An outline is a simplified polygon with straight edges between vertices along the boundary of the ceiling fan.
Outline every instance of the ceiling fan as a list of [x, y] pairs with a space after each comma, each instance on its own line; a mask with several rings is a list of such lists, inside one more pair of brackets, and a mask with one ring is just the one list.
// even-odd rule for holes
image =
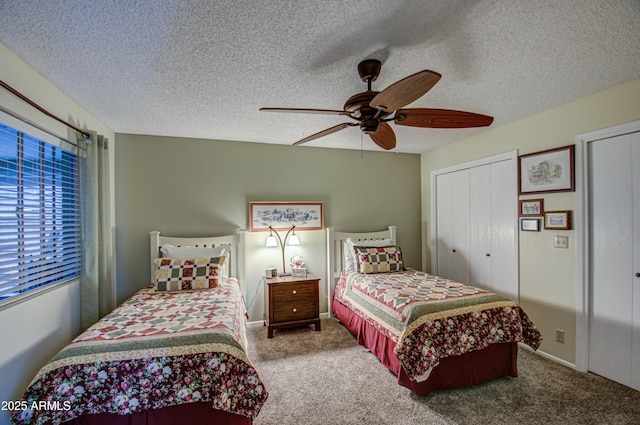
[[340, 115], [345, 116], [357, 121], [342, 123], [296, 141], [293, 145], [299, 145], [339, 131], [351, 126], [358, 126], [380, 147], [386, 150], [393, 149], [396, 145], [396, 136], [389, 122], [399, 125], [428, 128], [464, 128], [488, 126], [492, 123], [494, 117], [463, 111], [427, 108], [402, 108], [426, 94], [440, 80], [441, 74], [428, 70], [421, 71], [396, 82], [380, 92], [371, 90], [371, 83], [376, 81], [381, 69], [381, 62], [376, 59], [366, 59], [357, 66], [361, 80], [367, 83], [367, 91], [356, 94], [347, 99], [342, 110], [299, 108], [262, 107], [259, 111]]

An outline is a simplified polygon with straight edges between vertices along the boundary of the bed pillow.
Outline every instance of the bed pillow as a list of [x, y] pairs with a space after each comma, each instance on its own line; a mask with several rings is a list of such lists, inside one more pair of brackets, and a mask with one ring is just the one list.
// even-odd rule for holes
[[343, 250], [344, 254], [344, 270], [349, 271], [358, 271], [358, 263], [356, 255], [354, 248], [355, 245], [363, 247], [381, 247], [393, 245], [394, 243], [393, 239], [371, 240], [355, 241], [350, 238], [346, 238], [344, 242]]
[[208, 247], [179, 246], [175, 246], [170, 244], [164, 244], [160, 249], [164, 257], [175, 258], [200, 258], [226, 256], [230, 250], [230, 246], [225, 244], [214, 247], [206, 248]]
[[229, 257], [231, 250], [229, 245], [223, 244], [216, 247], [209, 247], [177, 246], [169, 244], [164, 244], [160, 249], [163, 257], [174, 258], [208, 258], [225, 256], [226, 260], [222, 265], [222, 272], [221, 276], [223, 282], [229, 277]]
[[365, 274], [376, 273], [381, 273], [401, 271], [405, 270], [401, 248], [396, 246], [376, 247], [370, 247], [354, 246], [358, 263], [358, 271]]
[[225, 256], [219, 256], [217, 257], [195, 258], [170, 258], [166, 257], [154, 259], [154, 266], [155, 269], [154, 276], [155, 287], [157, 291], [173, 291], [203, 289], [211, 289], [222, 285], [222, 272], [221, 268], [225, 261]]

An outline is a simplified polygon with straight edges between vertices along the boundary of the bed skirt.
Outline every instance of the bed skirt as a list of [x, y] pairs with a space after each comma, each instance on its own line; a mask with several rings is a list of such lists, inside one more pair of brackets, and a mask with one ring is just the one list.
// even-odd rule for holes
[[335, 316], [356, 338], [357, 342], [370, 350], [381, 362], [387, 368], [397, 376], [399, 384], [410, 389], [414, 393], [419, 396], [425, 396], [434, 391], [474, 385], [507, 376], [517, 377], [517, 360], [518, 346], [516, 342], [511, 343], [491, 344], [485, 349], [469, 352], [458, 356], [441, 358], [439, 363], [432, 371], [427, 380], [423, 382], [415, 382], [406, 374], [394, 352], [396, 343], [377, 331], [375, 328], [338, 301], [334, 300], [332, 304], [332, 309]]
[[92, 415], [86, 415], [64, 423], [64, 425], [170, 425], [183, 423], [193, 425], [251, 425], [253, 422], [251, 418], [218, 410], [212, 408], [210, 402], [195, 402], [193, 403], [183, 404], [159, 409], [140, 412], [128, 415], [102, 414]]

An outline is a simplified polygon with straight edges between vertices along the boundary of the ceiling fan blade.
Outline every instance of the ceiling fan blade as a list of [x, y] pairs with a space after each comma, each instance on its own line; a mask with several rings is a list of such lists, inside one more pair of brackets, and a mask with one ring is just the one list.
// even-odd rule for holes
[[302, 139], [292, 144], [295, 145], [299, 145], [316, 139], [334, 133], [343, 129], [347, 127], [356, 125], [358, 124], [352, 123], [342, 123], [324, 130]]
[[286, 108], [268, 107], [264, 107], [259, 109], [260, 111], [273, 112], [296, 113], [320, 114], [333, 115], [350, 115], [350, 112], [346, 111], [338, 110], [320, 109], [306, 108]]
[[386, 150], [394, 149], [396, 145], [396, 137], [394, 132], [390, 125], [383, 121], [380, 125], [377, 131], [374, 133], [369, 134], [370, 138], [380, 147]]
[[489, 126], [493, 121], [493, 117], [469, 112], [453, 110], [425, 108], [409, 108], [396, 111], [394, 122], [399, 125], [429, 128], [465, 128]]
[[371, 107], [384, 110], [388, 112], [392, 112], [409, 104], [421, 97], [431, 89], [440, 79], [441, 75], [435, 72], [427, 70], [424, 70], [396, 82], [382, 91], [373, 98], [370, 103]]

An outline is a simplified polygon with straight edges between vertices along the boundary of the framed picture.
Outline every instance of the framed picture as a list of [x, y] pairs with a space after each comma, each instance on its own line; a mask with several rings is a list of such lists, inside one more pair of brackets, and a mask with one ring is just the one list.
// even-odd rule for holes
[[536, 232], [540, 231], [540, 220], [537, 218], [524, 218], [520, 220], [520, 229], [523, 231], [532, 231]]
[[543, 203], [544, 205], [544, 199], [540, 198], [539, 199], [535, 199], [519, 200], [519, 214], [521, 217], [525, 217], [542, 216], [544, 212]]
[[550, 229], [571, 230], [571, 211], [550, 211], [544, 213], [544, 229]]
[[322, 202], [249, 202], [249, 210], [250, 231], [268, 231], [270, 225], [276, 230], [287, 230], [295, 225], [297, 230], [320, 230], [324, 228], [323, 219], [323, 206]]
[[574, 145], [542, 151], [525, 155], [518, 156], [519, 190], [519, 194], [574, 191]]

